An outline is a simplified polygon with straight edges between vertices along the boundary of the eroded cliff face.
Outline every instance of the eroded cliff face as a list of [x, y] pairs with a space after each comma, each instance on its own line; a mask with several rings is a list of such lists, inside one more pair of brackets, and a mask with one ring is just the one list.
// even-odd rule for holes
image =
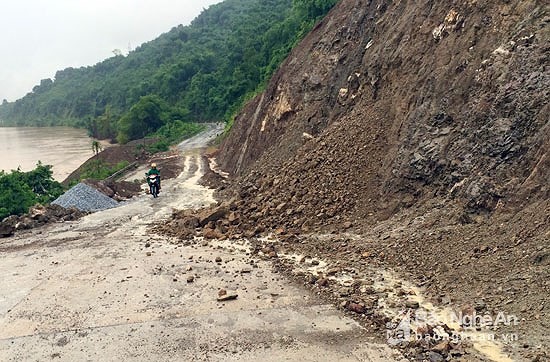
[[[290, 55], [264, 91], [245, 107], [217, 155], [220, 166], [234, 175], [233, 187], [219, 189], [230, 194], [226, 203], [205, 212], [218, 218], [197, 229], [193, 213], [175, 214], [167, 227], [174, 236], [232, 239], [252, 238], [257, 253], [273, 259], [276, 265], [285, 264], [284, 255], [303, 255], [324, 259], [333, 270], [350, 270], [356, 275], [371, 275], [367, 268], [375, 266], [395, 271], [420, 285], [435, 305], [445, 305], [456, 310], [500, 311], [520, 317], [521, 325], [499, 329], [500, 333], [517, 333], [519, 341], [506, 344], [506, 351], [517, 360], [543, 360], [549, 356], [542, 346], [548, 345], [547, 323], [550, 307], [547, 301], [550, 290], [550, 159], [550, 136], [549, 5], [543, 1], [376, 1], [342, 0]], [[287, 263], [297, 280], [367, 320], [368, 327], [375, 325], [379, 297], [386, 301], [387, 293], [377, 294], [367, 287], [350, 291], [328, 281], [325, 274], [306, 277], [300, 270], [303, 261]], [[453, 358], [451, 352], [433, 356], [435, 346], [420, 342], [409, 344], [408, 356], [413, 360]], [[464, 360], [479, 360], [466, 354]]]
[[320, 222], [342, 215], [366, 217], [373, 212], [385, 218], [400, 209], [437, 196], [456, 200], [469, 212], [481, 213], [508, 206], [522, 206], [534, 198], [548, 199], [550, 119], [549, 97], [550, 81], [549, 61], [550, 45], [548, 4], [543, 1], [386, 1], [342, 0], [331, 12], [296, 48], [275, 75], [265, 91], [246, 106], [221, 148], [219, 160], [223, 169], [244, 178], [242, 196], [253, 195], [259, 202], [268, 203], [267, 215], [283, 203], [298, 227], [308, 216], [315, 215]]

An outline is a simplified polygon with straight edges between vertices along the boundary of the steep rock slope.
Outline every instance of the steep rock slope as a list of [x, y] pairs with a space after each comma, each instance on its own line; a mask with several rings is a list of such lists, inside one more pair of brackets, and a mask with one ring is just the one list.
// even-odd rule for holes
[[[389, 266], [417, 282], [434, 301], [456, 309], [481, 305], [484, 313], [502, 311], [520, 316], [522, 324], [502, 330], [507, 333], [519, 333], [520, 340], [507, 345], [507, 353], [522, 361], [547, 359], [550, 280], [550, 69], [550, 15], [547, 1], [387, 1], [342, 0], [290, 55], [261, 95], [252, 100], [237, 118], [217, 157], [222, 168], [236, 177], [231, 219], [219, 230], [227, 236], [277, 233], [283, 240], [276, 246], [286, 253], [320, 256], [339, 265], [359, 269], [366, 264]], [[331, 231], [334, 236], [326, 240], [314, 233], [296, 238], [294, 233], [307, 233], [320, 229]], [[352, 301], [368, 300], [371, 295], [360, 295]]]
[[467, 212], [489, 212], [502, 205], [522, 206], [536, 195], [548, 200], [550, 113], [548, 102], [550, 90], [548, 8], [544, 1], [472, 1], [464, 2], [343, 0], [294, 51], [273, 78], [266, 91], [253, 100], [239, 116], [229, 137], [223, 144], [219, 158], [224, 169], [238, 175], [245, 175], [252, 184], [252, 194], [259, 188], [270, 199], [298, 207], [305, 204], [322, 219], [343, 214], [363, 218], [374, 212], [381, 219], [401, 208], [438, 195], [458, 200]]

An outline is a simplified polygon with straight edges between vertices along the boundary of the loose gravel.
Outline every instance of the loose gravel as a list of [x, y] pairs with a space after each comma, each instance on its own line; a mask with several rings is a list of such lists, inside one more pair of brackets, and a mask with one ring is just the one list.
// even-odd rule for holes
[[82, 183], [79, 183], [64, 194], [51, 203], [67, 208], [74, 207], [82, 211], [93, 212], [113, 208], [118, 206], [118, 202], [105, 195], [94, 188]]

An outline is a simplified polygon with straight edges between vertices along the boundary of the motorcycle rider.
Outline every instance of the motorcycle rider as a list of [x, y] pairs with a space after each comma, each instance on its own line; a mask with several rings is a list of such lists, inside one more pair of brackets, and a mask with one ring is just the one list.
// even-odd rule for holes
[[[160, 192], [161, 187], [160, 182], [161, 184], [160, 172], [157, 168], [156, 162], [151, 164], [151, 169], [146, 173], [147, 177], [151, 176], [152, 175], [157, 175], [158, 183], [158, 189]], [[151, 186], [150, 182], [151, 182], [149, 178], [147, 178], [148, 185]]]

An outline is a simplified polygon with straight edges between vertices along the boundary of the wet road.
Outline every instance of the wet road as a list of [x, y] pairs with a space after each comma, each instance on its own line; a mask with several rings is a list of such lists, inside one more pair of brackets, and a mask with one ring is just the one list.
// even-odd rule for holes
[[[185, 168], [178, 178], [166, 181], [159, 199], [144, 194], [124, 206], [90, 215], [76, 222], [58, 224], [3, 240], [0, 245], [0, 361], [268, 361], [388, 361], [400, 358], [387, 346], [374, 343], [359, 325], [300, 286], [293, 284], [272, 270], [271, 265], [250, 255], [246, 240], [237, 243], [199, 241], [188, 246], [149, 232], [150, 223], [168, 217], [174, 208], [199, 207], [213, 203], [212, 191], [196, 184], [206, 167], [198, 151], [208, 137], [190, 147], [182, 147]], [[220, 288], [238, 294], [237, 300], [217, 302]]]

